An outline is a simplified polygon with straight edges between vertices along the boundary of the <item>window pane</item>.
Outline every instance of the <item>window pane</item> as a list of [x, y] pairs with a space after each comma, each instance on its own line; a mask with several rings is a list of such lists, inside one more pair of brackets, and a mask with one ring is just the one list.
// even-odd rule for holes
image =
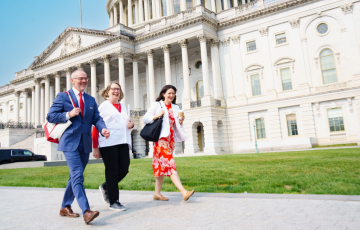
[[252, 92], [253, 96], [261, 95], [261, 88], [260, 83], [259, 74], [255, 75], [253, 75], [251, 76]]
[[335, 69], [332, 69], [328, 70], [322, 71], [323, 75], [323, 78], [324, 84], [330, 83], [337, 82], [337, 76], [336, 71]]
[[333, 53], [330, 49], [326, 49], [322, 51], [320, 55], [320, 63], [322, 71], [323, 79], [324, 84], [330, 83], [337, 82], [337, 78], [335, 61]]
[[180, 0], [174, 0], [174, 13], [176, 14], [180, 12]]
[[254, 41], [250, 42], [248, 42], [247, 45], [247, 50], [248, 52], [256, 50], [256, 42]]
[[322, 51], [320, 55], [321, 57], [324, 56], [330, 55], [334, 53], [329, 49], [326, 49]]
[[276, 40], [277, 44], [287, 43], [286, 42], [286, 37], [285, 33], [281, 34], [276, 35]]
[[162, 0], [162, 16], [167, 16], [167, 9], [166, 0]]
[[133, 20], [133, 24], [136, 24], [136, 14], [135, 5], [133, 5], [132, 8]]
[[24, 151], [24, 155], [31, 156], [32, 156], [32, 153], [29, 151]]
[[192, 0], [186, 0], [186, 3], [187, 9], [191, 9], [193, 6]]
[[323, 24], [320, 24], [317, 28], [317, 29], [320, 34], [324, 34], [328, 31], [328, 27], [327, 24], [321, 23]]
[[264, 122], [264, 118], [259, 118], [261, 119], [256, 119], [256, 134], [258, 139], [262, 139], [266, 138], [265, 126]]
[[287, 121], [288, 135], [289, 136], [293, 136], [298, 135], [298, 130], [297, 125], [296, 116], [295, 114], [291, 114], [286, 116]]
[[285, 68], [287, 69], [282, 69], [280, 70], [282, 81], [283, 90], [285, 91], [286, 90], [290, 90], [292, 89], [292, 85], [291, 78], [290, 68]]
[[325, 56], [321, 57], [321, 66], [322, 70], [330, 69], [335, 68], [335, 65], [334, 56], [332, 55], [328, 56]]
[[342, 110], [341, 108], [337, 108], [335, 109], [329, 109], [328, 112], [328, 116], [329, 122], [330, 132], [334, 132], [343, 131], [345, 130], [344, 125], [343, 119]]

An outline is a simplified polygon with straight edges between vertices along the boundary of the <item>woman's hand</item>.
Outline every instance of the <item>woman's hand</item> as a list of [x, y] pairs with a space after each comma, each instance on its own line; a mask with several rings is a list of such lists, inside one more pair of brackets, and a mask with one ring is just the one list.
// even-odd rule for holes
[[159, 115], [158, 113], [155, 117], [154, 115], [154, 120], [155, 120], [161, 117], [165, 114], [165, 111], [164, 110], [160, 110]]
[[128, 129], [132, 129], [134, 126], [134, 124], [130, 119], [128, 123], [127, 122], [127, 127]]
[[100, 153], [99, 148], [93, 148], [93, 154], [94, 158], [99, 159], [100, 157]]
[[179, 122], [181, 126], [185, 118], [185, 115], [181, 117], [180, 116], [179, 121]]

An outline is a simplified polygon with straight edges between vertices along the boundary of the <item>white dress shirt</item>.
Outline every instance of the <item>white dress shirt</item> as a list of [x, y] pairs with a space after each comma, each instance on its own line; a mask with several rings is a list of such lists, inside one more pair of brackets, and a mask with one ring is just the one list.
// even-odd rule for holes
[[[80, 92], [73, 87], [72, 89], [75, 95], [79, 106], [80, 106], [80, 99], [79, 94]], [[66, 120], [69, 120], [70, 118], [69, 112], [70, 113], [69, 111], [66, 115]], [[84, 104], [85, 105], [84, 96], [82, 96], [82, 100]], [[82, 95], [84, 95], [84, 92], [82, 92]], [[85, 106], [83, 107], [85, 108]]]

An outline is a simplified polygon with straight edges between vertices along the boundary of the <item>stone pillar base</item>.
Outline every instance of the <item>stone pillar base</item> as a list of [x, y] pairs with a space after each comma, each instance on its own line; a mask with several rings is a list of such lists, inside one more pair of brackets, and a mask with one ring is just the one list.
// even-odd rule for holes
[[190, 99], [183, 99], [182, 102], [182, 110], [186, 110], [190, 109]]
[[209, 106], [215, 106], [215, 101], [213, 97], [211, 96], [204, 96], [201, 100], [201, 105], [202, 107]]

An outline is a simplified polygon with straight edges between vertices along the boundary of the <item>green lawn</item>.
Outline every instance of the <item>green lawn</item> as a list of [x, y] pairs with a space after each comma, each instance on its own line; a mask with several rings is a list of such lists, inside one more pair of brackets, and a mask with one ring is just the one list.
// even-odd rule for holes
[[[179, 175], [186, 189], [194, 189], [198, 192], [241, 193], [246, 192], [251, 193], [283, 193], [306, 194], [327, 194], [360, 195], [360, 147], [351, 149], [337, 149], [274, 153], [252, 154], [241, 154], [210, 156], [175, 158]], [[0, 186], [50, 187], [55, 188], [65, 188], [69, 173], [67, 167], [45, 167], [43, 168], [15, 169], [6, 169], [0, 170]], [[118, 186], [123, 190], [154, 190], [155, 181], [151, 164], [151, 159], [137, 159], [131, 161], [130, 173]], [[85, 171], [85, 187], [95, 189], [104, 181], [104, 168], [103, 164], [88, 165]], [[163, 187], [163, 191], [177, 191], [176, 187], [172, 184], [170, 178], [165, 178]]]

